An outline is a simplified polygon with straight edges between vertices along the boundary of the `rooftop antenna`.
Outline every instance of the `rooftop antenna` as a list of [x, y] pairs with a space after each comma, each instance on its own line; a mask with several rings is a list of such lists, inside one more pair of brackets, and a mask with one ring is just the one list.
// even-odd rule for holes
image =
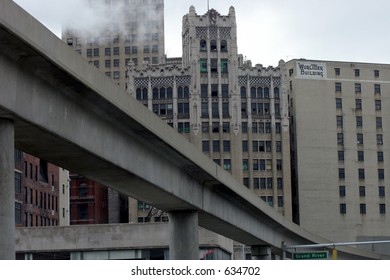
[[207, 9], [209, 12], [209, 0], [207, 0]]

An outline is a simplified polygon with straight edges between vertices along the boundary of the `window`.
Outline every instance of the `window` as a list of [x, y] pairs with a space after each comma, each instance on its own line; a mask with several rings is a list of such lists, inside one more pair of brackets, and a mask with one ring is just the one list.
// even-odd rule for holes
[[360, 70], [359, 69], [355, 69], [354, 71], [355, 75], [355, 77], [359, 77], [360, 75]]
[[249, 187], [249, 178], [245, 177], [244, 179], [243, 177], [243, 185], [247, 187], [248, 189]]
[[220, 45], [221, 52], [227, 52], [227, 48], [228, 50], [227, 45], [227, 44], [226, 40], [221, 40], [221, 47]]
[[110, 68], [111, 66], [111, 60], [105, 60], [105, 66], [106, 68]]
[[364, 161], [364, 151], [358, 151], [357, 153], [358, 157], [358, 161]]
[[342, 109], [342, 99], [340, 98], [336, 98], [336, 109]]
[[339, 196], [341, 197], [345, 197], [346, 195], [346, 190], [345, 186], [339, 186]]
[[242, 143], [242, 151], [244, 152], [248, 152], [248, 141], [247, 140], [243, 140]]
[[118, 59], [114, 59], [113, 62], [114, 67], [119, 67], [120, 65], [120, 60]]
[[375, 100], [375, 110], [377, 111], [381, 111], [381, 100]]
[[212, 58], [211, 60], [210, 58], [210, 72], [213, 73], [217, 73], [218, 71], [218, 59], [216, 59]]
[[93, 51], [93, 55], [96, 57], [100, 56], [99, 55], [99, 48], [94, 48]]
[[360, 145], [364, 144], [363, 138], [363, 134], [357, 134], [357, 144]]
[[259, 170], [259, 166], [258, 163], [259, 163], [258, 159], [254, 159], [253, 162], [253, 169], [254, 171], [258, 171]]
[[344, 161], [344, 151], [338, 151], [338, 160], [340, 161]]
[[199, 64], [200, 62], [200, 73], [206, 73], [208, 72], [207, 67], [207, 59], [200, 59]]
[[229, 98], [229, 85], [227, 84], [222, 84], [221, 87], [222, 94], [222, 98]]
[[355, 83], [355, 93], [361, 93], [361, 84], [359, 83]]
[[343, 139], [344, 141], [343, 137], [343, 133], [337, 133], [337, 143], [342, 145], [344, 143]]
[[379, 77], [379, 70], [374, 70], [374, 77]]
[[277, 141], [275, 142], [276, 148], [276, 152], [282, 152], [282, 142], [281, 141]]
[[95, 60], [93, 63], [96, 68], [99, 68], [100, 66], [100, 64], [98, 60]]
[[226, 59], [221, 59], [221, 73], [228, 73], [228, 60]]
[[15, 193], [21, 193], [21, 173], [15, 172], [14, 179], [16, 180], [14, 181], [15, 187]]
[[206, 40], [202, 39], [201, 41], [200, 39], [200, 51], [207, 51], [207, 45]]
[[281, 123], [275, 123], [275, 130], [276, 134], [280, 134], [281, 132]]
[[377, 145], [383, 145], [383, 135], [382, 134], [378, 134], [376, 135], [377, 139]]
[[87, 49], [87, 57], [92, 57], [92, 49]]
[[365, 197], [366, 195], [366, 193], [365, 186], [359, 186], [359, 197]]
[[383, 152], [382, 151], [378, 151], [377, 154], [377, 161], [379, 162], [383, 162], [384, 160]]
[[231, 147], [230, 146], [230, 141], [226, 140], [223, 141], [223, 146], [224, 152], [230, 152]]
[[358, 174], [359, 180], [364, 180], [365, 178], [365, 170], [363, 168], [359, 168], [358, 170]]
[[346, 214], [346, 204], [345, 203], [341, 203], [340, 206], [340, 214]]
[[86, 183], [81, 183], [79, 186], [79, 197], [86, 197], [88, 193], [88, 187]]
[[17, 224], [21, 224], [21, 203], [19, 203], [15, 202], [15, 223]]
[[216, 40], [211, 40], [210, 43], [210, 51], [213, 51], [211, 52], [216, 51], [217, 51], [217, 44]]
[[379, 84], [375, 84], [374, 87], [374, 93], [377, 94], [381, 94], [381, 85]]
[[259, 189], [259, 178], [254, 178], [253, 181], [254, 189]]
[[120, 76], [120, 72], [118, 71], [114, 71], [113, 76], [113, 77], [115, 80], [119, 80]]
[[366, 204], [362, 203], [360, 205], [360, 214], [366, 214]]
[[282, 164], [282, 160], [281, 159], [277, 159], [276, 162], [276, 167], [278, 171], [282, 171], [282, 166], [283, 168]]
[[[138, 52], [137, 46], [132, 46], [131, 50], [132, 54], [137, 54]], [[133, 64], [138, 65], [136, 63]]]
[[386, 205], [382, 203], [380, 204], [379, 205], [379, 213], [381, 214], [385, 214], [386, 212]]
[[86, 204], [82, 204], [78, 205], [78, 219], [83, 220], [89, 219], [88, 218], [88, 205]]
[[379, 197], [383, 197], [381, 198], [385, 197], [385, 187], [383, 186], [379, 186], [378, 189]]
[[382, 118], [380, 117], [376, 117], [376, 128], [382, 128]]
[[230, 126], [229, 122], [223, 122], [222, 127], [223, 134], [224, 133], [230, 133]]
[[337, 126], [337, 127], [342, 128], [343, 126], [343, 116], [336, 116]]
[[231, 160], [229, 159], [224, 159], [224, 164], [223, 166], [224, 170], [230, 171], [231, 169]]
[[380, 180], [384, 180], [385, 179], [384, 176], [384, 169], [378, 169], [378, 179]]
[[115, 55], [119, 55], [120, 53], [120, 48], [118, 47], [114, 47], [113, 50], [113, 54]]
[[145, 54], [149, 54], [150, 50], [149, 45], [144, 45], [143, 49], [143, 53]]
[[249, 170], [249, 164], [248, 159], [243, 159], [243, 171], [245, 171]]
[[335, 76], [339, 76], [340, 74], [340, 68], [335, 68]]
[[213, 141], [213, 152], [220, 152], [220, 141], [216, 140], [217, 141]]
[[355, 102], [355, 109], [358, 110], [362, 110], [362, 100], [360, 99], [356, 99]]
[[344, 179], [345, 177], [345, 169], [343, 168], [339, 168], [338, 171], [339, 175], [339, 179]]
[[188, 122], [179, 122], [178, 125], [178, 132], [181, 133], [190, 133], [190, 123]]
[[248, 129], [248, 123], [247, 122], [243, 122], [242, 125], [242, 133], [247, 133]]
[[363, 118], [360, 116], [356, 116], [356, 127], [363, 127]]
[[335, 85], [335, 92], [338, 93], [342, 92], [342, 87], [340, 82], [336, 82]]
[[277, 178], [277, 188], [279, 189], [283, 189], [283, 178]]

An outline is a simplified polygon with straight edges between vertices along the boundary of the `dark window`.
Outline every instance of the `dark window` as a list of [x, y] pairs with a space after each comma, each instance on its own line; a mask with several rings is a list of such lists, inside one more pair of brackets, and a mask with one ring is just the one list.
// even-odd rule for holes
[[341, 197], [345, 197], [346, 195], [346, 190], [345, 186], [339, 186], [339, 196]]
[[21, 193], [21, 173], [15, 172], [14, 176], [15, 192], [17, 193]]
[[213, 141], [213, 152], [219, 152], [220, 150], [220, 143], [217, 139], [216, 141]]
[[380, 186], [378, 187], [379, 197], [385, 197], [385, 187], [384, 186]]
[[242, 151], [244, 152], [248, 152], [248, 141], [247, 140], [243, 140], [242, 143]]
[[359, 196], [361, 197], [365, 197], [366, 195], [366, 193], [365, 186], [359, 186]]
[[358, 160], [359, 161], [364, 161], [364, 151], [359, 151], [357, 152]]
[[228, 73], [228, 59], [221, 59], [221, 73]]
[[378, 151], [377, 154], [377, 161], [379, 162], [383, 162], [384, 160], [384, 156], [382, 151]]
[[335, 68], [335, 75], [338, 76], [340, 75], [340, 68]]
[[119, 55], [120, 53], [120, 48], [118, 47], [114, 47], [113, 50], [114, 55]]
[[376, 117], [376, 128], [382, 128], [382, 118], [380, 117]]
[[374, 93], [376, 94], [380, 94], [381, 92], [381, 85], [379, 84], [375, 84], [374, 87]]
[[[206, 84], [201, 84], [201, 98], [207, 98], [208, 96], [208, 85]], [[181, 90], [181, 87], [179, 87], [178, 90], [178, 92], [180, 88]]]
[[360, 99], [356, 99], [355, 102], [355, 109], [358, 110], [362, 110], [362, 100]]
[[374, 70], [374, 77], [379, 77], [379, 70]]
[[359, 69], [355, 69], [354, 71], [355, 73], [355, 77], [359, 77], [360, 75], [360, 70]]
[[346, 204], [345, 203], [341, 203], [340, 206], [340, 214], [346, 214]]
[[378, 169], [378, 179], [380, 180], [384, 180], [384, 169]]
[[357, 134], [357, 144], [361, 145], [364, 144], [363, 138], [363, 134]]
[[209, 141], [202, 141], [202, 151], [205, 152], [209, 152]]
[[228, 171], [231, 170], [231, 160], [229, 159], [224, 159], [224, 161], [223, 168]]
[[83, 183], [79, 185], [79, 197], [86, 197], [88, 193], [88, 188], [87, 184]]
[[346, 169], [342, 168], [337, 169], [340, 171], [338, 171], [339, 175], [339, 179], [344, 179], [345, 177], [345, 170]]
[[359, 168], [361, 169], [358, 169], [358, 174], [359, 180], [364, 180], [365, 178], [365, 170], [363, 168]]
[[360, 214], [366, 214], [366, 204], [362, 203], [360, 205]]
[[356, 116], [356, 127], [363, 127], [363, 118], [360, 116]]
[[45, 182], [47, 183], [48, 181], [48, 166], [47, 162], [41, 159], [40, 160], [40, 181]]
[[228, 48], [227, 49], [227, 44], [226, 40], [221, 40], [221, 45], [220, 49], [221, 47], [221, 52], [227, 52]]
[[376, 135], [377, 139], [377, 145], [383, 145], [383, 135], [382, 134], [378, 134]]
[[361, 93], [361, 84], [359, 83], [355, 83], [355, 93]]
[[381, 203], [380, 205], [379, 203], [379, 213], [381, 214], [385, 214], [386, 212], [386, 204]]
[[217, 44], [216, 40], [211, 40], [210, 43], [210, 51], [217, 51]]
[[375, 100], [375, 110], [377, 111], [381, 111], [381, 100]]
[[343, 126], [343, 116], [336, 116], [337, 123], [337, 127], [342, 128]]
[[210, 72], [213, 73], [217, 73], [218, 71], [218, 59], [216, 59], [212, 58], [211, 60], [210, 58]]
[[200, 51], [207, 51], [207, 45], [206, 40], [202, 39], [201, 41], [200, 39]]
[[336, 98], [336, 108], [339, 109], [343, 108], [343, 102], [341, 98]]
[[87, 220], [88, 218], [88, 205], [86, 204], [82, 204], [78, 205], [78, 219], [83, 220]]
[[223, 146], [224, 152], [230, 152], [231, 147], [230, 146], [230, 141], [226, 140], [223, 141]]
[[21, 203], [19, 203], [15, 202], [15, 222], [16, 224], [20, 224], [22, 223], [21, 218], [21, 210], [22, 206], [21, 208]]
[[342, 145], [344, 142], [343, 133], [337, 133], [337, 143]]
[[338, 151], [338, 160], [340, 161], [344, 161], [344, 151]]
[[336, 82], [335, 85], [335, 92], [342, 92], [342, 87], [340, 82]]
[[206, 73], [208, 72], [207, 67], [207, 59], [200, 59], [199, 64], [200, 62], [200, 73]]

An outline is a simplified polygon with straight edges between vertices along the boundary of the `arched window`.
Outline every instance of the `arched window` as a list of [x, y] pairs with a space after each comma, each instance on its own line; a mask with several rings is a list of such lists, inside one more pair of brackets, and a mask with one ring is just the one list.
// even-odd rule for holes
[[148, 92], [147, 88], [144, 88], [142, 91], [142, 98], [143, 100], [147, 100], [148, 98]]
[[186, 86], [184, 88], [184, 99], [189, 99], [189, 88], [190, 87]]
[[264, 92], [263, 92], [265, 100], [266, 99], [270, 98], [269, 97], [269, 88], [267, 87], [265, 89], [264, 87]]
[[221, 52], [227, 52], [227, 44], [226, 40], [222, 40], [221, 43]]
[[173, 97], [173, 92], [172, 87], [168, 87], [167, 90], [167, 99], [172, 99]]
[[263, 89], [260, 87], [258, 87], [257, 92], [257, 98], [263, 98]]
[[280, 98], [279, 89], [280, 88], [276, 87], [274, 89], [274, 97], [275, 99], [279, 99]]
[[251, 97], [252, 99], [256, 99], [257, 98], [256, 93], [256, 88], [255, 87], [251, 87]]
[[141, 95], [141, 90], [139, 87], [136, 91], [136, 98], [137, 100], [141, 100], [142, 96]]
[[207, 51], [207, 45], [206, 40], [202, 39], [200, 42], [200, 51]]
[[183, 99], [183, 89], [180, 85], [178, 88], [178, 99]]
[[165, 88], [161, 87], [163, 88], [160, 88], [160, 99], [165, 99], [166, 97], [166, 95]]
[[247, 98], [246, 95], [246, 87], [242, 86], [240, 90], [241, 97], [242, 99], [246, 99]]
[[214, 39], [210, 41], [210, 51], [217, 51], [217, 44], [216, 39], [215, 41]]
[[153, 88], [153, 99], [158, 99], [159, 98], [158, 89], [159, 88]]

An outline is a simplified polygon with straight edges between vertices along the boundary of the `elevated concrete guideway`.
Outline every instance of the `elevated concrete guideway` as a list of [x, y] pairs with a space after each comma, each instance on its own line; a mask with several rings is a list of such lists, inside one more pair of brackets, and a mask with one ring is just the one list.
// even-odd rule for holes
[[[193, 227], [197, 220], [200, 226], [247, 245], [268, 245], [275, 252], [280, 252], [283, 241], [289, 244], [324, 243], [328, 241], [303, 230], [298, 226], [286, 220], [255, 196], [215, 163], [136, 100], [128, 95], [110, 79], [91, 65], [38, 22], [10, 0], [1, 0], [0, 5], [0, 117], [14, 120], [15, 147], [31, 154], [110, 186], [125, 194], [144, 201], [170, 213], [172, 220], [180, 221], [183, 212], [191, 214], [191, 224], [186, 229]], [[346, 247], [341, 253], [350, 258], [382, 258], [380, 256]], [[190, 242], [199, 238], [195, 234], [182, 242]]]

